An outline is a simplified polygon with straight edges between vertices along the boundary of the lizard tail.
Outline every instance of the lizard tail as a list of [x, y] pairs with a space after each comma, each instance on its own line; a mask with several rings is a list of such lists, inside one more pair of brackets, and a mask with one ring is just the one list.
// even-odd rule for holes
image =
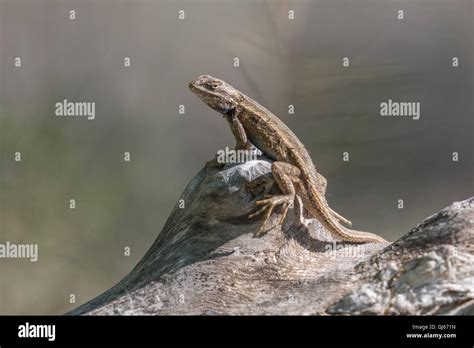
[[341, 225], [335, 220], [339, 217], [333, 216], [333, 211], [321, 196], [314, 184], [309, 181], [306, 190], [308, 197], [308, 203], [307, 210], [321, 222], [321, 224], [333, 234], [345, 241], [357, 243], [383, 243], [387, 242], [385, 239], [375, 234], [368, 232], [349, 229]]
[[388, 241], [383, 238], [373, 233], [362, 231], [349, 229], [339, 225], [338, 228], [333, 230], [339, 237], [345, 241], [353, 242], [358, 243], [385, 243]]

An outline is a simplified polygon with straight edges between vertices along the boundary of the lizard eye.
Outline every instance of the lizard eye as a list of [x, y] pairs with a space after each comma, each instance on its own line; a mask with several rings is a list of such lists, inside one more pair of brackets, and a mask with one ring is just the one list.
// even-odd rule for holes
[[207, 87], [212, 90], [214, 90], [220, 86], [221, 84], [220, 82], [216, 81], [212, 81], [207, 84]]

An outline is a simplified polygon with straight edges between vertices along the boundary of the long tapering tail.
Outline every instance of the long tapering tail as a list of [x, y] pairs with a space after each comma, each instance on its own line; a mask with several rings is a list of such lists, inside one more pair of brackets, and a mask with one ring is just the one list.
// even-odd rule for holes
[[[329, 232], [345, 241], [360, 243], [386, 243], [387, 241], [383, 238], [375, 234], [368, 232], [349, 229], [341, 225], [336, 219], [343, 221], [349, 221], [338, 214], [336, 217], [333, 213], [335, 213], [328, 205], [325, 199], [317, 189], [311, 179], [303, 180], [304, 190], [307, 197], [303, 197], [304, 204], [309, 213], [315, 217]], [[311, 178], [311, 175], [304, 175], [307, 173], [302, 173], [305, 178]]]

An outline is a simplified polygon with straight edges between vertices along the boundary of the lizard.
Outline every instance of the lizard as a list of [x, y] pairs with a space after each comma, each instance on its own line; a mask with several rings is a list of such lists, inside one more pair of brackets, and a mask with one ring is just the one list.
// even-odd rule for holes
[[222, 80], [208, 75], [202, 75], [189, 83], [189, 89], [211, 108], [224, 116], [227, 120], [236, 141], [236, 150], [245, 149], [250, 149], [255, 146], [272, 160], [271, 169], [273, 178], [282, 193], [281, 195], [266, 195], [260, 200], [255, 201], [258, 210], [247, 217], [252, 218], [265, 212], [264, 220], [261, 229], [254, 235], [258, 237], [264, 234], [264, 226], [276, 206], [282, 205], [281, 215], [278, 223], [282, 225], [289, 209], [296, 198], [300, 197], [307, 212], [316, 219], [333, 235], [344, 241], [359, 243], [383, 243], [388, 241], [377, 235], [369, 232], [353, 230], [343, 226], [341, 222], [350, 226], [351, 222], [330, 208], [325, 198], [327, 181], [322, 175], [318, 173], [308, 151], [296, 135], [275, 115], [254, 100]]

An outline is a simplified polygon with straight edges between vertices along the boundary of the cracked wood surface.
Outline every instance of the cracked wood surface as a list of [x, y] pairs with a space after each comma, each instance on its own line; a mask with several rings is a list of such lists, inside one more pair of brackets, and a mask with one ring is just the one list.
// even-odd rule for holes
[[[248, 213], [254, 209], [255, 201], [260, 198], [258, 181], [270, 177], [270, 162], [262, 159], [219, 169], [203, 169], [189, 184], [180, 198], [185, 200], [185, 209], [176, 206], [154, 244], [130, 273], [116, 285], [99, 296], [71, 311], [68, 315], [117, 315], [286, 314], [348, 315], [357, 314], [474, 314], [474, 198], [455, 203], [428, 218], [392, 244], [369, 244], [359, 245], [338, 241], [316, 220], [307, 220], [307, 227], [299, 222], [299, 203], [289, 212], [282, 229], [273, 229], [261, 238], [253, 238], [253, 233], [260, 227], [261, 219], [247, 219]], [[272, 222], [276, 222], [278, 215], [274, 214]]]

